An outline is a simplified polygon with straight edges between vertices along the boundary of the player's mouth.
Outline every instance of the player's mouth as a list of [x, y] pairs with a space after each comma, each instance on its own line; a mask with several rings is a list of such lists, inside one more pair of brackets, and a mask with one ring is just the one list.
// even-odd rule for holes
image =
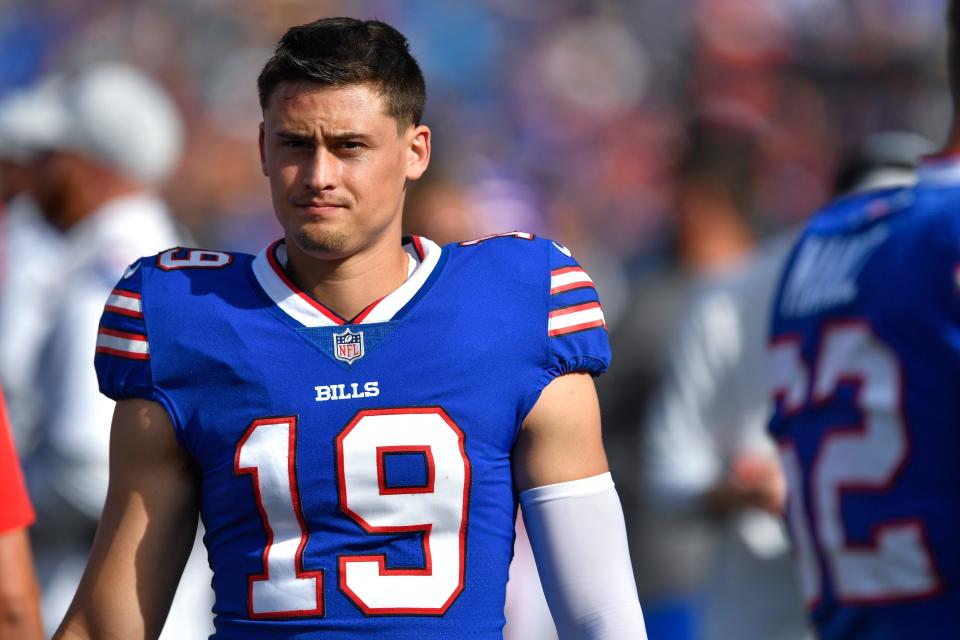
[[311, 202], [294, 203], [295, 207], [310, 216], [321, 216], [334, 215], [342, 211], [348, 209], [346, 205], [341, 203], [318, 201], [309, 201]]

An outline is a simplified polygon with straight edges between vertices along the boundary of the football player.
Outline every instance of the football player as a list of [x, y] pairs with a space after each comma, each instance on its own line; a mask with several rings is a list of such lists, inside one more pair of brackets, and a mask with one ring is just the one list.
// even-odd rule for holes
[[[787, 513], [806, 601], [821, 639], [936, 639], [960, 637], [960, 477], [958, 473], [960, 390], [960, 132], [956, 120], [944, 153], [921, 163], [916, 186], [882, 189], [837, 199], [812, 219], [790, 255], [774, 302], [770, 351], [771, 377], [776, 406], [769, 428], [777, 441], [788, 484]], [[955, 98], [959, 88], [957, 36], [960, 31], [960, 1], [950, 5], [952, 79]]]
[[58, 637], [154, 637], [162, 624], [200, 514], [214, 577], [216, 638], [500, 638], [517, 502], [522, 506], [560, 634], [566, 638], [644, 638], [645, 634], [628, 555], [621, 508], [607, 469], [592, 378], [608, 367], [609, 351], [602, 310], [591, 280], [562, 245], [524, 233], [511, 233], [441, 248], [423, 237], [400, 238], [404, 185], [422, 175], [430, 159], [431, 131], [420, 122], [425, 93], [422, 75], [401, 34], [381, 22], [334, 18], [291, 28], [258, 77], [261, 104], [260, 155], [284, 236], [254, 256], [178, 248], [133, 263], [107, 302], [97, 340], [97, 366], [102, 392], [118, 400], [112, 430], [110, 491], [87, 570]]

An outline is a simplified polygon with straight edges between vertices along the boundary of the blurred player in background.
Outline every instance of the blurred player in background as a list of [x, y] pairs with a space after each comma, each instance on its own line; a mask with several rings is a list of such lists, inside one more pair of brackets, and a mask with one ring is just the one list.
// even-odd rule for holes
[[[699, 637], [700, 587], [710, 568], [715, 529], [711, 520], [703, 517], [691, 495], [704, 487], [686, 487], [694, 460], [710, 443], [682, 441], [677, 449], [664, 436], [693, 426], [694, 416], [678, 408], [677, 399], [683, 397], [691, 413], [695, 402], [706, 402], [705, 389], [690, 389], [709, 378], [703, 362], [691, 356], [699, 347], [692, 338], [690, 314], [682, 311], [696, 293], [730, 277], [743, 267], [755, 245], [756, 222], [750, 168], [762, 164], [763, 122], [753, 111], [714, 108], [694, 117], [686, 129], [683, 158], [677, 168], [677, 194], [674, 202], [678, 222], [676, 246], [682, 264], [668, 290], [656, 291], [659, 304], [668, 305], [669, 295], [676, 296], [667, 329], [659, 330], [662, 351], [668, 352], [657, 373], [658, 382], [640, 416], [630, 416], [630, 431], [622, 430], [620, 456], [613, 456], [612, 463], [630, 471], [635, 509], [631, 516], [631, 543], [642, 597], [647, 597], [645, 612], [651, 634], [660, 633], [675, 639]], [[654, 360], [639, 353], [638, 345], [658, 334], [650, 320], [646, 296], [638, 296], [627, 318], [629, 333], [620, 328], [612, 340], [632, 356], [626, 363], [633, 374], [621, 382], [620, 399], [613, 406], [635, 407], [644, 387], [640, 371]], [[623, 360], [610, 373], [623, 375]], [[689, 491], [674, 491], [679, 486]]]
[[34, 520], [34, 514], [27, 494], [10, 431], [3, 396], [0, 392], [0, 568], [0, 640], [39, 640], [44, 637], [41, 620], [39, 590], [33, 567], [27, 529]]
[[62, 276], [56, 265], [63, 248], [62, 235], [44, 220], [43, 214], [30, 194], [38, 172], [36, 163], [43, 151], [35, 143], [45, 135], [43, 128], [49, 114], [35, 97], [37, 91], [46, 91], [49, 86], [10, 96], [0, 103], [0, 375], [15, 439], [21, 452], [30, 449], [33, 435], [30, 430], [36, 423], [43, 399], [36, 391], [36, 377], [43, 343], [50, 331], [56, 299], [46, 293], [54, 290]]
[[118, 400], [112, 431], [110, 490], [87, 572], [58, 637], [154, 637], [162, 624], [201, 512], [217, 596], [215, 637], [280, 637], [499, 638], [502, 630], [504, 597], [518, 495], [561, 637], [595, 639], [645, 638], [627, 547], [622, 512], [606, 463], [592, 378], [607, 368], [609, 349], [601, 308], [591, 281], [562, 245], [519, 232], [441, 248], [423, 237], [400, 238], [406, 182], [420, 178], [430, 161], [431, 131], [419, 122], [426, 93], [422, 76], [403, 35], [383, 22], [330, 18], [291, 28], [259, 76], [261, 162], [285, 236], [254, 256], [187, 249], [172, 250], [135, 262], [118, 285], [98, 330], [97, 367], [103, 392]]
[[[798, 232], [790, 229], [766, 241], [737, 268], [702, 282], [689, 302], [674, 335], [665, 383], [655, 399], [654, 412], [646, 433], [645, 464], [649, 487], [661, 508], [674, 514], [690, 526], [704, 522], [711, 525], [715, 543], [702, 594], [704, 611], [698, 636], [708, 640], [749, 638], [796, 639], [811, 637], [787, 540], [780, 519], [786, 490], [773, 443], [765, 431], [770, 406], [766, 388], [766, 329], [777, 279]], [[875, 133], [841, 163], [836, 189], [843, 193], [915, 183], [915, 168], [920, 156], [933, 150], [933, 144], [918, 135], [900, 132]]]
[[[813, 217], [791, 253], [774, 301], [770, 351], [771, 385], [777, 405], [769, 429], [777, 440], [789, 490], [787, 514], [806, 601], [819, 636], [824, 639], [954, 638], [960, 636], [960, 507], [960, 481], [958, 477], [960, 370], [960, 127], [955, 108], [954, 126], [942, 155], [926, 159], [919, 168], [917, 186], [875, 191], [838, 199]], [[956, 105], [960, 94], [960, 2], [952, 1], [949, 10], [951, 82]]]
[[[158, 85], [135, 68], [104, 62], [55, 79], [32, 91], [15, 96], [0, 111], [0, 122], [25, 152], [29, 179], [21, 182], [24, 193], [40, 212], [30, 244], [12, 246], [5, 265], [11, 277], [3, 286], [4, 353], [2, 376], [16, 383], [18, 406], [29, 408], [14, 415], [25, 452], [24, 469], [38, 515], [34, 535], [38, 573], [44, 593], [44, 614], [47, 627], [54, 628], [63, 617], [81, 575], [107, 490], [109, 425], [114, 403], [98, 394], [93, 362], [96, 328], [105, 301], [114, 300], [112, 285], [132, 260], [144, 253], [176, 245], [180, 240], [166, 207], [154, 190], [176, 166], [182, 143], [182, 124], [173, 102]], [[177, 637], [202, 637], [213, 595], [207, 585], [209, 574], [199, 557], [190, 574], [199, 576], [185, 582], [193, 587], [175, 620], [184, 627], [170, 631]]]

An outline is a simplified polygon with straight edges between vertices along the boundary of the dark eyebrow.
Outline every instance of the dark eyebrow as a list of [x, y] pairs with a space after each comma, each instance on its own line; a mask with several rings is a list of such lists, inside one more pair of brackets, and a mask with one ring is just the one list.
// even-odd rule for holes
[[369, 142], [371, 138], [369, 135], [357, 132], [346, 131], [344, 132], [332, 134], [325, 137], [329, 140], [335, 142], [354, 141]]
[[312, 136], [286, 131], [277, 131], [275, 135], [279, 138], [287, 140], [304, 141], [312, 141], [313, 137]]
[[[367, 134], [349, 131], [324, 136], [326, 140], [333, 143], [341, 143], [347, 141], [360, 141], [368, 144], [372, 138]], [[288, 140], [304, 142], [314, 142], [315, 138], [311, 135], [302, 134], [290, 131], [279, 130], [275, 133], [276, 137], [284, 140]]]

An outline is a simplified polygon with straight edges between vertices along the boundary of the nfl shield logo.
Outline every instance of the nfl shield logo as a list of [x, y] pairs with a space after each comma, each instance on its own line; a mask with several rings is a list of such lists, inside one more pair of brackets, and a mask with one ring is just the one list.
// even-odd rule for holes
[[363, 331], [352, 332], [348, 327], [343, 333], [333, 333], [334, 349], [334, 354], [337, 359], [350, 364], [364, 356], [364, 348]]

